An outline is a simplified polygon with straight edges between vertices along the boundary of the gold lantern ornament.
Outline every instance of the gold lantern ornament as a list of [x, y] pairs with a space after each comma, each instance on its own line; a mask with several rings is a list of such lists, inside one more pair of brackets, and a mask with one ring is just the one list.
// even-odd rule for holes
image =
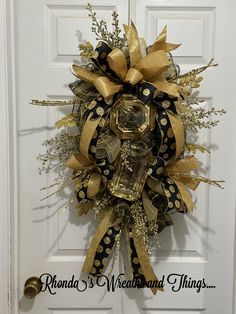
[[145, 135], [153, 129], [155, 125], [155, 116], [153, 113], [153, 105], [146, 105], [139, 100], [134, 96], [130, 94], [123, 94], [116, 102], [112, 108], [110, 114], [110, 127], [113, 131], [116, 134], [122, 139], [131, 139], [139, 137]]

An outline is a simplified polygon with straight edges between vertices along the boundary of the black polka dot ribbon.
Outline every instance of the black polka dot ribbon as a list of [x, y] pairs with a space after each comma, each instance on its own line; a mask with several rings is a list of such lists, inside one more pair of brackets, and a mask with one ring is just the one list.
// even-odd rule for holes
[[89, 156], [95, 159], [96, 159], [96, 149], [97, 143], [99, 139], [102, 134], [102, 131], [106, 124], [109, 120], [108, 121], [108, 116], [106, 116], [102, 118], [101, 119], [95, 130], [95, 131], [89, 145], [89, 149], [88, 150]]
[[116, 241], [116, 236], [119, 234], [121, 226], [120, 225], [110, 227], [105, 234], [99, 244], [97, 248], [93, 263], [93, 265], [91, 269], [90, 274], [94, 276], [101, 275], [103, 271], [105, 266], [107, 265], [109, 256], [111, 252]]
[[163, 109], [168, 110], [175, 114], [178, 114], [176, 108], [175, 101], [179, 100], [178, 99], [177, 97], [173, 97], [165, 93], [159, 92], [156, 97], [153, 99], [152, 103], [153, 103], [159, 107]]
[[[114, 171], [114, 166], [105, 158], [96, 161], [96, 165], [97, 169], [101, 175], [106, 181], [112, 179]], [[88, 183], [92, 174], [91, 172], [87, 173], [84, 173], [82, 176], [81, 183], [75, 193], [78, 201], [79, 202], [85, 199], [88, 199]]]
[[181, 194], [177, 186], [173, 180], [172, 181], [171, 177], [163, 175], [160, 180], [161, 180], [164, 191], [167, 198], [168, 204], [168, 210], [176, 209], [177, 211], [182, 212], [186, 212], [186, 209], [184, 204], [182, 200]]
[[139, 100], [145, 104], [146, 104], [152, 100], [153, 100], [154, 96], [154, 94], [157, 89], [155, 86], [150, 83], [144, 81], [137, 84], [136, 92], [136, 96]]
[[[165, 174], [166, 162], [158, 157], [156, 163], [149, 168], [148, 173], [152, 178], [156, 180], [157, 183], [161, 182], [162, 187], [165, 194], [164, 198], [165, 197], [167, 201], [167, 204], [165, 204], [165, 200], [163, 199], [163, 195], [153, 191], [148, 185], [145, 185], [144, 189], [153, 201], [153, 205], [158, 208], [158, 214], [162, 214], [162, 219], [168, 210], [176, 209], [179, 213], [180, 212], [186, 213], [187, 210], [178, 187], [177, 185], [171, 177]], [[168, 225], [172, 224], [170, 217], [166, 217], [168, 221]], [[163, 204], [162, 208], [159, 207]]]
[[104, 98], [101, 95], [99, 96], [93, 100], [91, 102], [88, 106], [83, 114], [82, 118], [85, 120], [87, 119], [90, 114], [90, 119], [93, 120], [104, 116], [110, 109], [113, 102], [109, 103], [105, 102]]
[[159, 179], [162, 174], [164, 170], [166, 165], [166, 161], [159, 157], [158, 156], [154, 164], [148, 169], [148, 173], [151, 177], [155, 179]]
[[161, 147], [162, 139], [162, 133], [156, 121], [155, 126], [155, 128], [150, 132], [149, 137], [153, 144], [152, 151], [153, 156], [158, 156], [160, 145]]
[[104, 127], [105, 123], [105, 119], [102, 118], [96, 129], [93, 137], [90, 142], [89, 149], [89, 156], [95, 159], [95, 164], [99, 172], [102, 176], [104, 178], [107, 180], [111, 180], [113, 176], [114, 168], [114, 166], [109, 162], [107, 158], [100, 159], [96, 159], [96, 149], [97, 143], [101, 135], [103, 127]]
[[156, 120], [159, 127], [161, 131], [162, 137], [162, 141], [161, 145], [159, 149], [158, 156], [162, 159], [166, 161], [175, 157], [176, 149], [176, 143], [174, 133], [169, 119], [167, 114], [165, 110], [161, 109], [157, 112], [156, 116]]
[[91, 174], [92, 173], [83, 173], [82, 176], [81, 183], [77, 190], [76, 191], [76, 197], [78, 201], [78, 204], [81, 200], [86, 199], [87, 199], [88, 186], [88, 182], [90, 178]]
[[97, 57], [91, 59], [92, 61], [99, 70], [106, 76], [114, 81], [119, 82], [120, 84], [120, 80], [115, 73], [109, 66], [107, 59], [108, 54], [113, 50], [108, 46], [108, 44], [102, 41], [99, 41], [95, 49], [95, 50], [97, 53]]
[[96, 161], [96, 165], [99, 172], [102, 176], [103, 177], [107, 180], [111, 180], [113, 176], [114, 168], [114, 166], [109, 162], [107, 158], [103, 158], [105, 159], [97, 159]]
[[101, 132], [105, 124], [105, 121], [101, 120], [96, 129], [94, 133], [93, 137], [90, 142], [89, 149], [89, 154], [91, 157], [96, 159], [96, 149], [97, 143], [101, 134]]

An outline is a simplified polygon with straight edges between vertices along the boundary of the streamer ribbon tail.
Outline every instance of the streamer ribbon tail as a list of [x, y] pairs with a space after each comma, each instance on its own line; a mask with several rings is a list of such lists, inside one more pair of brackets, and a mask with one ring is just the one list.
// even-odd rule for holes
[[130, 238], [131, 254], [131, 263], [133, 270], [134, 277], [138, 278], [141, 280], [141, 284], [145, 278], [145, 285], [149, 287], [154, 295], [156, 294], [158, 290], [163, 292], [163, 288], [159, 287], [159, 281], [155, 274], [150, 262], [143, 238], [142, 236], [137, 234], [135, 227], [133, 227], [132, 230], [132, 237]]
[[120, 231], [120, 222], [114, 225], [113, 216], [113, 210], [109, 209], [105, 214], [103, 218], [94, 235], [88, 250], [85, 261], [83, 265], [82, 272], [89, 273], [95, 276], [101, 275], [105, 266], [107, 265], [109, 256], [114, 245], [116, 241], [116, 237]]

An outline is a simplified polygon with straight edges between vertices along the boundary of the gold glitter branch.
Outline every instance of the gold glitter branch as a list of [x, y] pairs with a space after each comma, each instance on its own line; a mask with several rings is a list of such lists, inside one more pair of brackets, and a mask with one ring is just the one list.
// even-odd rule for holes
[[193, 75], [197, 75], [201, 73], [210, 67], [214, 67], [219, 65], [217, 63], [213, 63], [214, 59], [212, 58], [207, 65], [194, 69], [188, 72], [181, 75], [179, 75], [180, 80], [181, 78], [185, 78]]
[[89, 12], [89, 17], [91, 17], [92, 21], [92, 27], [91, 29], [93, 33], [97, 36], [96, 39], [99, 40], [105, 41], [111, 48], [118, 48], [123, 49], [126, 44], [126, 40], [125, 35], [121, 36], [121, 30], [119, 26], [119, 19], [117, 11], [113, 11], [112, 16], [113, 22], [112, 20], [113, 31], [111, 32], [108, 31], [107, 22], [103, 20], [98, 21], [97, 19], [96, 12], [93, 11], [93, 6], [89, 3], [88, 2], [87, 9]]
[[[211, 117], [221, 116], [227, 112], [223, 109], [217, 110], [214, 108], [210, 108], [212, 109], [208, 110], [204, 108], [193, 108], [191, 103], [187, 104], [182, 103], [181, 111], [180, 116], [182, 120], [185, 129], [190, 131], [194, 133], [198, 133], [198, 129], [214, 127], [215, 126], [219, 123], [219, 119], [215, 120]], [[197, 99], [195, 102], [196, 106], [200, 103]], [[188, 103], [188, 98], [187, 101]]]
[[97, 58], [98, 54], [94, 49], [92, 44], [89, 42], [85, 42], [87, 43], [81, 43], [79, 44], [80, 56], [81, 56], [85, 57], [89, 59], [93, 58]]
[[64, 117], [56, 122], [55, 124], [58, 129], [62, 127], [73, 127], [77, 125], [77, 121], [78, 115], [77, 113], [73, 113], [69, 114]]
[[187, 86], [194, 88], [199, 88], [200, 86], [200, 82], [204, 79], [201, 77], [197, 77], [197, 75], [195, 74], [190, 74], [192, 75], [185, 76], [181, 78], [180, 78], [178, 83], [179, 85], [184, 87]]
[[222, 180], [212, 180], [201, 176], [197, 176], [191, 175], [181, 173], [177, 173], [172, 177], [176, 177], [174, 178], [178, 179], [178, 177], [183, 177], [196, 179], [198, 181], [206, 183], [210, 185], [218, 187], [222, 189], [223, 189], [222, 185], [219, 183], [223, 183], [226, 181]]
[[203, 153], [208, 152], [206, 153], [210, 153], [210, 151], [206, 148], [203, 146], [196, 144], [185, 144], [184, 149], [184, 151], [195, 154], [198, 150], [199, 151]]
[[[45, 197], [39, 200], [41, 201], [45, 200], [52, 196], [56, 194], [65, 188], [82, 173], [80, 172], [77, 173], [71, 177], [65, 179], [61, 182], [58, 185], [60, 185], [60, 187], [55, 191]], [[56, 183], [54, 184], [53, 184], [48, 187], [44, 187], [40, 190], [42, 191], [57, 185]]]
[[218, 64], [213, 63], [214, 59], [211, 59], [209, 63], [206, 65], [202, 67], [195, 69], [192, 70], [179, 76], [176, 83], [182, 87], [182, 92], [183, 96], [189, 96], [191, 93], [192, 92], [188, 89], [194, 88], [198, 88], [200, 87], [200, 83], [203, 79], [203, 77], [199, 76], [198, 75], [210, 67], [218, 66]]
[[75, 99], [66, 101], [64, 99], [63, 101], [59, 100], [42, 100], [32, 99], [31, 103], [29, 104], [40, 106], [59, 106], [74, 105], [76, 104], [76, 100]]

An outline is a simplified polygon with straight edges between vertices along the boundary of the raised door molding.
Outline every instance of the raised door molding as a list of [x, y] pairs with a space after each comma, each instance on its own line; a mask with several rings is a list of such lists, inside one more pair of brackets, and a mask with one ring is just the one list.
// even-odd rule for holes
[[149, 0], [145, 1], [141, 0], [136, 0], [136, 15], [139, 11], [144, 13], [136, 20], [136, 24], [141, 33], [140, 35], [146, 39], [148, 45], [155, 41], [155, 40], [165, 25], [168, 25], [168, 39], [170, 42], [183, 43], [173, 54], [177, 63], [186, 66], [196, 64], [206, 64], [214, 54], [215, 19], [216, 11], [216, 2], [211, 0], [207, 1], [184, 0], [180, 1], [155, 1]]

